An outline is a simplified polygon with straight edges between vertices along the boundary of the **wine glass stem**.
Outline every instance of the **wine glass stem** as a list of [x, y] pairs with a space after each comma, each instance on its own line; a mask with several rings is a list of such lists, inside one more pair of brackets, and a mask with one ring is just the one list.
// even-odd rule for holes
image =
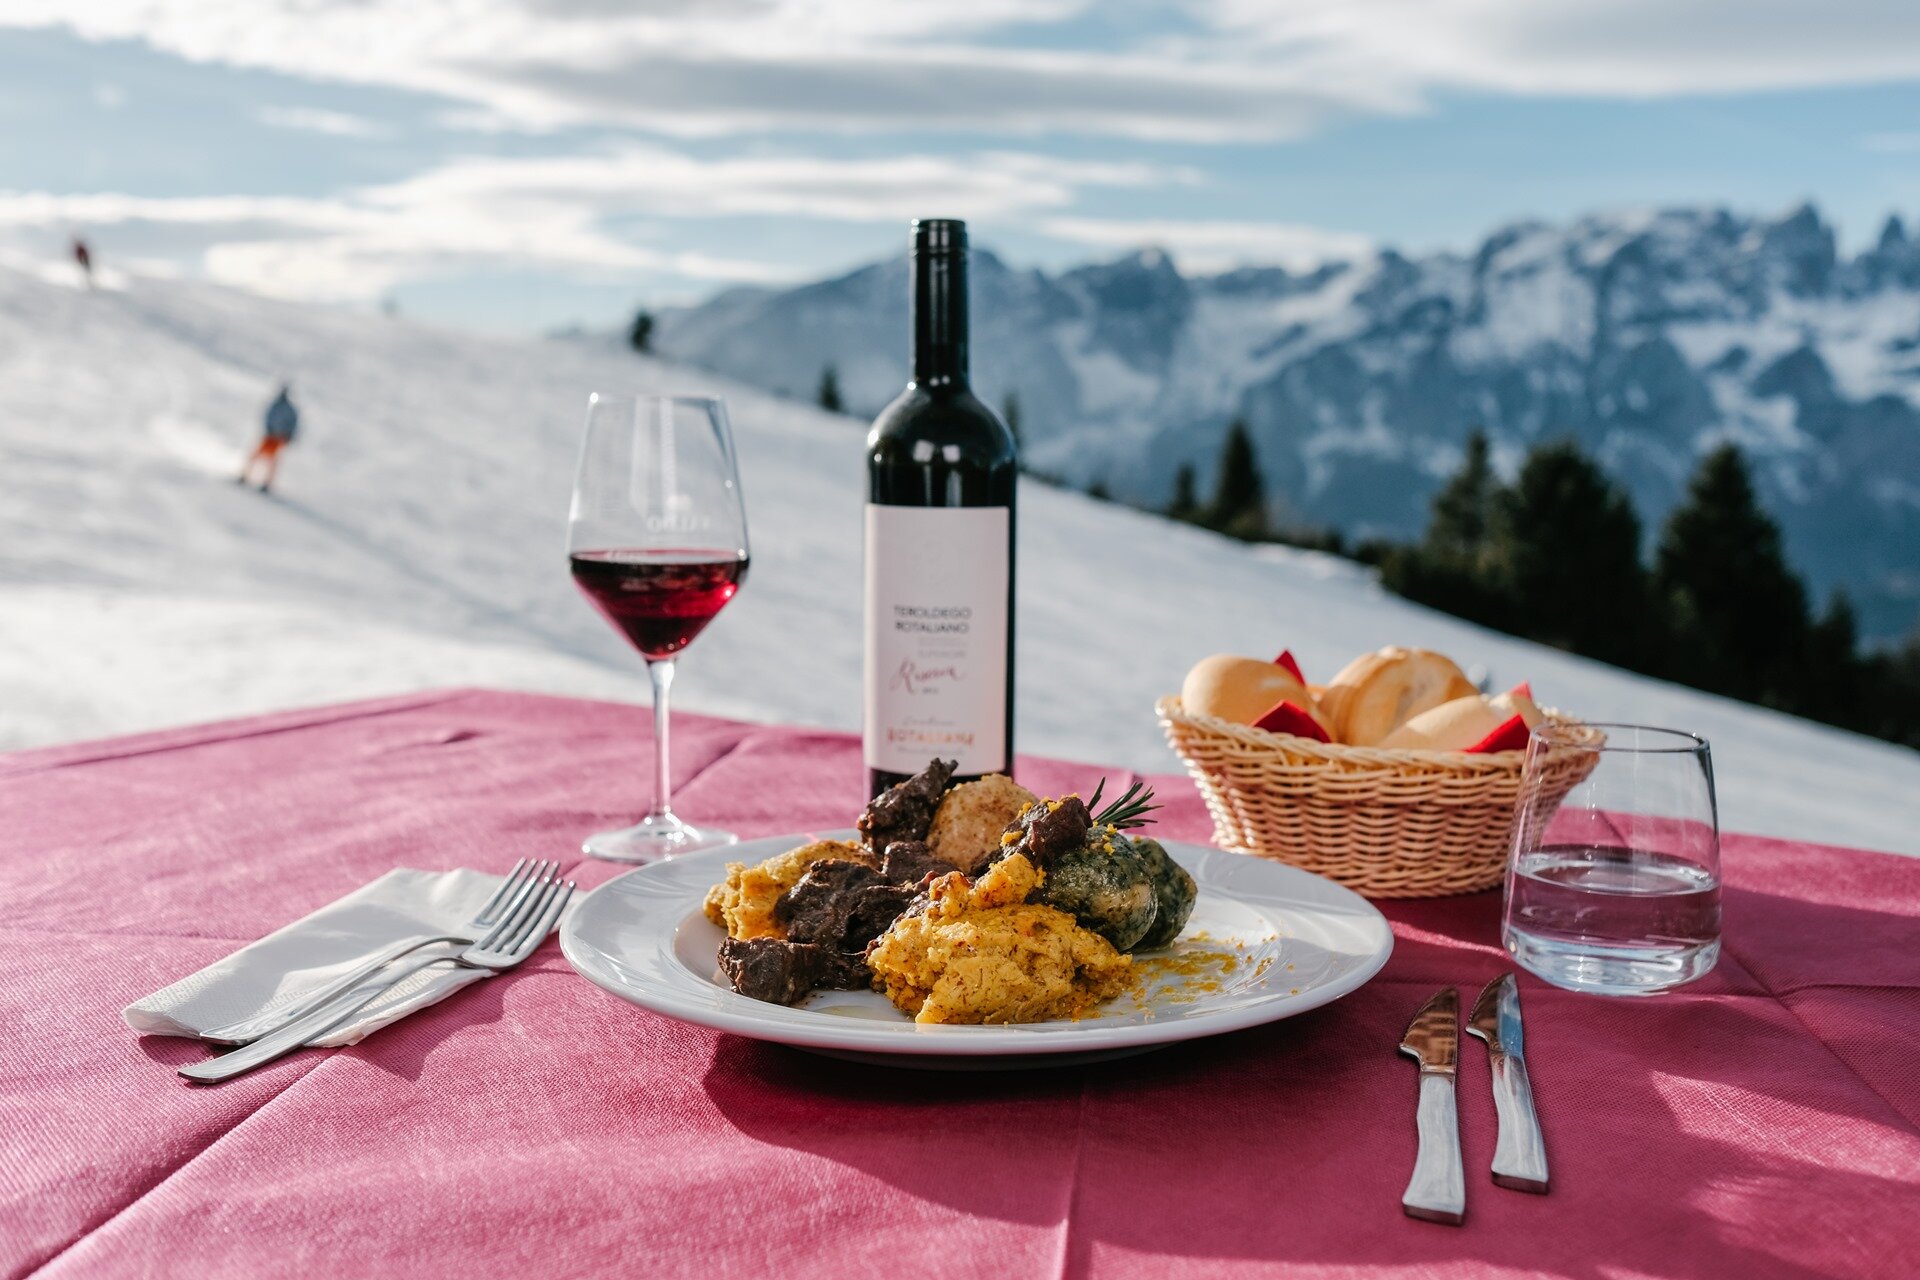
[[669, 753], [669, 696], [675, 668], [674, 659], [648, 659], [648, 670], [652, 686], [654, 723], [654, 764], [655, 770], [653, 802], [647, 816], [651, 819], [671, 818], [671, 783]]

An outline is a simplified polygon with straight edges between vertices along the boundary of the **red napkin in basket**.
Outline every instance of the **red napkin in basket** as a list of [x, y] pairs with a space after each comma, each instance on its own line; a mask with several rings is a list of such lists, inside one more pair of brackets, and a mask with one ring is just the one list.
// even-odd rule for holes
[[1273, 732], [1290, 734], [1322, 742], [1330, 741], [1328, 734], [1309, 713], [1292, 701], [1282, 701], [1266, 712], [1255, 722], [1254, 727]]
[[1522, 749], [1528, 742], [1530, 731], [1523, 718], [1516, 713], [1478, 743], [1466, 749], [1468, 753], [1489, 753]]

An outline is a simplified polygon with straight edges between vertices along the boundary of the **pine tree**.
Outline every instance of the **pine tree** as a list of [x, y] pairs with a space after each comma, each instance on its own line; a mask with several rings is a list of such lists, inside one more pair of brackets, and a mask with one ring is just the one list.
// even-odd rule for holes
[[1656, 556], [1654, 583], [1657, 596], [1667, 607], [1674, 632], [1670, 671], [1679, 679], [1747, 700], [1790, 703], [1807, 653], [1811, 626], [1805, 588], [1786, 563], [1779, 528], [1760, 507], [1739, 448], [1727, 443], [1704, 457], [1680, 506], [1669, 516]]
[[1488, 570], [1511, 615], [1510, 629], [1554, 645], [1629, 666], [1645, 651], [1647, 582], [1640, 558], [1640, 523], [1626, 495], [1570, 440], [1539, 446], [1528, 454], [1513, 485], [1502, 491], [1493, 505], [1487, 545]]
[[837, 379], [837, 371], [834, 365], [830, 364], [823, 367], [817, 393], [817, 402], [822, 409], [834, 413], [844, 412], [844, 405]]
[[1862, 703], [1863, 728], [1884, 738], [1920, 749], [1920, 627], [1916, 629], [1901, 647], [1863, 659], [1863, 682], [1874, 691], [1871, 704]]
[[1403, 596], [1484, 624], [1510, 629], [1522, 624], [1488, 561], [1488, 545], [1496, 507], [1503, 491], [1492, 468], [1487, 436], [1477, 429], [1468, 439], [1461, 467], [1432, 499], [1429, 524], [1423, 540], [1418, 544], [1388, 547], [1379, 560], [1383, 584]]
[[1017, 448], [1023, 444], [1021, 421], [1021, 407], [1017, 392], [1010, 391], [1006, 394], [1003, 404], [1002, 417], [1010, 432]]
[[1112, 493], [1104, 479], [1095, 479], [1089, 485], [1086, 492], [1089, 497], [1102, 501], [1112, 501]]
[[1468, 438], [1461, 467], [1433, 499], [1430, 522], [1425, 541], [1426, 549], [1434, 554], [1470, 562], [1478, 558], [1486, 540], [1499, 484], [1492, 467], [1488, 437], [1478, 428]]
[[630, 326], [628, 337], [629, 344], [635, 352], [645, 353], [651, 350], [651, 339], [655, 323], [654, 319], [648, 311], [643, 309], [637, 312]]
[[1176, 473], [1173, 496], [1165, 512], [1172, 519], [1189, 522], [1197, 521], [1201, 513], [1196, 490], [1196, 475], [1192, 464], [1182, 464]]
[[1795, 678], [1779, 689], [1785, 703], [1798, 713], [1857, 729], [1866, 729], [1871, 719], [1862, 696], [1868, 668], [1859, 657], [1857, 615], [1845, 591], [1835, 591], [1825, 612], [1811, 625], [1804, 659], [1790, 668]]
[[1244, 421], [1236, 419], [1231, 425], [1223, 442], [1214, 494], [1205, 521], [1209, 526], [1237, 537], [1253, 540], [1263, 537], [1268, 532], [1264, 481], [1260, 474], [1250, 433]]

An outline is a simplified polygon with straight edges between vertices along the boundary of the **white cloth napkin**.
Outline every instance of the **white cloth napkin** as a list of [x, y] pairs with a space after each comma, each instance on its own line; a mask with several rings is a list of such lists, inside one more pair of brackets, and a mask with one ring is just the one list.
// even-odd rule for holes
[[[325, 907], [126, 1007], [122, 1016], [130, 1027], [142, 1033], [187, 1036], [281, 1008], [337, 979], [402, 938], [447, 934], [472, 937], [470, 922], [500, 885], [501, 877], [464, 869], [442, 872], [396, 869]], [[347, 1023], [308, 1043], [322, 1046], [352, 1045], [376, 1030], [489, 975], [485, 971], [438, 964], [412, 976], [375, 999]], [[445, 942], [410, 953], [408, 958], [456, 955], [463, 947]]]

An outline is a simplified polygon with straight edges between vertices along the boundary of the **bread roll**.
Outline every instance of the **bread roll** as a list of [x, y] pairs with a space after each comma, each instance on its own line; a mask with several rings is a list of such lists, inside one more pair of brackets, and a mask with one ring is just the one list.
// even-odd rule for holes
[[1364, 746], [1377, 745], [1412, 718], [1445, 703], [1477, 694], [1476, 688], [1450, 659], [1432, 651], [1390, 646], [1356, 659], [1328, 682], [1319, 710], [1334, 732], [1335, 741]]
[[1038, 796], [1003, 775], [994, 774], [947, 789], [935, 810], [926, 841], [933, 855], [971, 874], [980, 869], [992, 854], [999, 852], [1001, 836], [1026, 808], [1038, 802]]
[[1463, 751], [1479, 743], [1517, 714], [1530, 729], [1539, 723], [1542, 715], [1529, 697], [1517, 690], [1490, 699], [1476, 694], [1456, 699], [1418, 714], [1378, 743], [1381, 748], [1447, 751]]
[[1504, 711], [1507, 716], [1519, 714], [1530, 731], [1544, 719], [1544, 715], [1531, 696], [1530, 685], [1523, 683], [1491, 700], [1496, 709]]
[[1332, 734], [1306, 687], [1285, 668], [1275, 663], [1231, 655], [1216, 655], [1202, 660], [1187, 674], [1180, 699], [1189, 713], [1211, 715], [1234, 723], [1252, 725], [1281, 701], [1292, 701]]

